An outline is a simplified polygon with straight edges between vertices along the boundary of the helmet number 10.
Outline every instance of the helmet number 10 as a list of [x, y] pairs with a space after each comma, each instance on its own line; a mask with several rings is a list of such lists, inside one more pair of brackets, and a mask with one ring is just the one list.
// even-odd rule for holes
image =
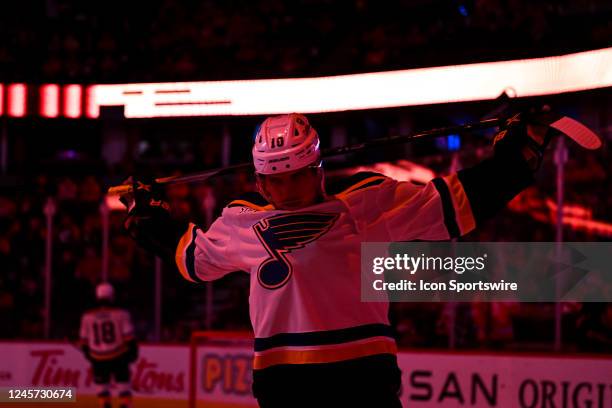
[[271, 148], [280, 147], [282, 147], [284, 143], [284, 138], [282, 137], [278, 137], [276, 138], [272, 137], [271, 140]]

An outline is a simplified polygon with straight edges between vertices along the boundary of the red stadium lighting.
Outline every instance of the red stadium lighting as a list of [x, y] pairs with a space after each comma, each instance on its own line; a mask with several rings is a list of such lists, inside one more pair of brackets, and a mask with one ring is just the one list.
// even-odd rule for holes
[[2, 84], [0, 84], [0, 115], [1, 117], [4, 113], [4, 85]]
[[77, 118], [81, 116], [82, 110], [81, 106], [82, 100], [82, 85], [67, 85], [64, 89], [64, 95], [63, 112], [65, 117], [70, 118]]
[[96, 104], [95, 97], [95, 92], [96, 86], [90, 86], [86, 88], [85, 97], [85, 114], [87, 118], [98, 118], [100, 113], [99, 105]]
[[54, 118], [59, 116], [59, 102], [60, 90], [59, 85], [53, 84], [47, 84], [40, 87], [40, 115], [47, 118]]
[[12, 84], [8, 86], [7, 99], [8, 105], [7, 110], [8, 116], [15, 117], [21, 117], [25, 116], [26, 112], [27, 93], [27, 89], [25, 84]]
[[547, 57], [443, 66], [393, 71], [321, 77], [164, 83], [96, 84], [93, 96], [95, 106], [123, 106], [126, 118], [283, 114], [291, 112], [317, 113], [463, 102], [495, 99], [505, 91], [512, 97], [528, 97], [558, 94], [610, 87], [612, 83], [611, 69], [612, 48]]

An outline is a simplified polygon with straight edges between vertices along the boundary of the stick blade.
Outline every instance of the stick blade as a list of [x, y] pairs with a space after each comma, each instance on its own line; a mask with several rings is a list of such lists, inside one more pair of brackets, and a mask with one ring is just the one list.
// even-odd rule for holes
[[602, 144], [601, 140], [598, 135], [583, 124], [576, 120], [566, 116], [564, 116], [549, 125], [551, 127], [559, 131], [573, 140], [581, 146], [587, 149], [592, 150], [600, 148]]

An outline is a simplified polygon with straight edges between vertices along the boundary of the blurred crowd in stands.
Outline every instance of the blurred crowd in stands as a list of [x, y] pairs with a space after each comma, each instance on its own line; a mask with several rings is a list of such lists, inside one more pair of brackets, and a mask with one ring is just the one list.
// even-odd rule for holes
[[[612, 2], [599, 0], [540, 2], [517, 0], [468, 0], [334, 1], [330, 0], [192, 1], [153, 0], [146, 3], [116, 1], [49, 0], [32, 2], [6, 2], [0, 6], [0, 82], [151, 82], [317, 76], [552, 55], [609, 46], [612, 35]], [[132, 122], [105, 116], [98, 122], [0, 122], [10, 141], [11, 152], [8, 173], [3, 175], [0, 203], [0, 338], [41, 338], [44, 333], [44, 277], [47, 224], [45, 212], [48, 197], [54, 200], [51, 326], [51, 338], [75, 338], [81, 311], [93, 305], [93, 289], [102, 277], [102, 220], [100, 208], [105, 190], [145, 164], [151, 174], [166, 175], [171, 169], [194, 170], [222, 165], [220, 134], [227, 130], [225, 119], [209, 119], [217, 129], [202, 131], [197, 118]], [[554, 331], [554, 304], [519, 303], [394, 303], [391, 310], [401, 347], [447, 347], [450, 341], [462, 348], [550, 349]], [[123, 211], [110, 212], [109, 279], [116, 288], [119, 303], [131, 309], [140, 340], [156, 340], [151, 326], [154, 319], [154, 259], [135, 245], [122, 230]], [[493, 221], [465, 239], [485, 241], [555, 241], [554, 216], [546, 199], [554, 200], [555, 176], [552, 155], [548, 157], [536, 188], [526, 191]], [[589, 155], [572, 151], [566, 174], [566, 203], [590, 210], [585, 218], [612, 222], [612, 156], [609, 145], [605, 151]], [[162, 341], [186, 341], [193, 329], [204, 329], [206, 289], [183, 280], [169, 265], [162, 266]], [[246, 173], [196, 186], [178, 186], [167, 191], [174, 215], [205, 225], [233, 195], [253, 188], [252, 180]], [[563, 303], [564, 348], [570, 350], [611, 351], [612, 311], [610, 304]], [[248, 275], [236, 272], [213, 284], [213, 329], [248, 330]], [[357, 141], [352, 133], [376, 137], [414, 129], [379, 113], [336, 114], [319, 132], [323, 135], [342, 135], [334, 145]], [[435, 161], [416, 148], [399, 153], [415, 153], [415, 159], [443, 175], [448, 172], [453, 152], [433, 152], [442, 158]], [[610, 241], [606, 233], [569, 228], [564, 229], [566, 241]], [[248, 160], [249, 143], [231, 141], [232, 163]], [[586, 96], [581, 100], [601, 117], [602, 133], [610, 140], [609, 116], [600, 115]], [[351, 164], [387, 159], [385, 153], [351, 157]], [[130, 154], [113, 163], [112, 150], [123, 143]], [[84, 157], [95, 161], [95, 170], [84, 170], [74, 163]], [[458, 154], [475, 151], [466, 138]], [[420, 128], [445, 125], [435, 118]], [[250, 135], [252, 120], [238, 130]], [[479, 158], [467, 156], [461, 165], [468, 165]], [[440, 117], [457, 119], [459, 112]], [[345, 130], [332, 123], [343, 120]]]
[[[13, 195], [5, 195], [0, 198], [0, 258], [3, 266], [0, 278], [0, 338], [39, 338], [43, 336], [45, 273], [45, 246], [47, 239], [47, 227], [48, 199], [52, 199], [54, 208], [52, 232], [52, 313], [51, 336], [55, 338], [75, 338], [81, 313], [88, 308], [95, 306], [94, 288], [102, 279], [103, 249], [103, 190], [99, 179], [93, 176], [75, 176], [55, 178], [42, 175], [31, 181], [33, 185]], [[123, 229], [124, 211], [109, 211], [108, 279], [116, 288], [118, 302], [132, 310], [138, 333], [145, 339], [151, 339], [154, 304], [154, 257], [139, 249]], [[172, 265], [163, 265], [162, 292], [165, 313], [163, 340], [185, 340], [193, 328], [201, 328], [205, 303], [205, 292], [202, 288], [184, 281]], [[223, 327], [232, 328], [232, 324], [248, 327], [248, 298], [243, 296], [249, 282], [235, 274], [237, 279], [230, 277], [231, 284], [222, 285], [216, 292], [215, 316]], [[189, 219], [204, 225], [208, 206], [215, 205], [211, 187], [207, 185], [194, 186], [179, 185], [167, 190], [167, 198], [172, 207], [173, 217]], [[233, 187], [244, 188], [238, 181], [233, 180]], [[232, 307], [233, 317], [223, 316]], [[240, 290], [240, 296], [233, 295]]]
[[[55, 338], [74, 338], [80, 313], [93, 304], [93, 288], [101, 281], [102, 257], [102, 217], [100, 207], [108, 182], [103, 175], [73, 173], [58, 176], [37, 174], [13, 191], [0, 196], [0, 254], [3, 270], [0, 280], [0, 338], [40, 338], [43, 334], [43, 305], [46, 226], [46, 199], [53, 198], [56, 210], [53, 220], [53, 294], [51, 336]], [[391, 311], [402, 347], [448, 347], [451, 326], [457, 327], [452, 340], [455, 346], [466, 348], [547, 349], [552, 342], [554, 330], [554, 304], [500, 303], [393, 303]], [[131, 309], [140, 338], [153, 340], [154, 300], [154, 259], [135, 245], [122, 229], [125, 211], [111, 211], [110, 216], [109, 279], [116, 287], [120, 303]], [[554, 199], [555, 172], [551, 153], [545, 163], [537, 187], [527, 190], [496, 218], [464, 239], [470, 241], [555, 241], [554, 214], [545, 205], [546, 199]], [[566, 204], [583, 207], [589, 210], [587, 217], [609, 222], [612, 218], [612, 172], [606, 171], [612, 152], [606, 149], [597, 154], [587, 154], [573, 148], [566, 175]], [[186, 341], [193, 329], [204, 329], [206, 309], [206, 291], [204, 287], [185, 282], [172, 265], [164, 265], [162, 277], [162, 341]], [[178, 185], [167, 189], [167, 197], [175, 217], [192, 220], [203, 225], [216, 216], [231, 197], [255, 187], [248, 173], [238, 173], [206, 184]], [[612, 311], [609, 304], [563, 303], [564, 347], [571, 350], [610, 351], [610, 331], [612, 327]], [[234, 273], [213, 284], [212, 328], [222, 330], [248, 330], [248, 276], [243, 273]], [[454, 153], [439, 152], [414, 159], [418, 163], [427, 164], [439, 174], [448, 174]], [[609, 240], [611, 235], [583, 229], [564, 228], [565, 239], [569, 241], [592, 241]], [[478, 148], [465, 137], [463, 147], [457, 154], [466, 166], [478, 160]], [[534, 217], [538, 210], [544, 211], [544, 217]]]
[[312, 76], [406, 68], [548, 55], [609, 46], [612, 35], [612, 5], [604, 0], [542, 2], [522, 0], [418, 0], [384, 1], [362, 0], [336, 1], [329, 0], [195, 1], [151, 0], [145, 4], [113, 0], [98, 2], [70, 0], [47, 0], [34, 2], [4, 2], [0, 14], [0, 70], [3, 81], [27, 80], [61, 82], [103, 82], [242, 79], [269, 77]]

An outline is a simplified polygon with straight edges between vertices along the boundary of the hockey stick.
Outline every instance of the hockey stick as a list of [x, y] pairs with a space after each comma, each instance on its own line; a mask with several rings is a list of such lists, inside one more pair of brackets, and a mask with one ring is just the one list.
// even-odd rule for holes
[[[380, 138], [367, 142], [346, 146], [324, 149], [321, 157], [326, 158], [363, 151], [372, 148], [383, 146], [410, 142], [414, 140], [451, 134], [465, 133], [499, 126], [505, 122], [506, 118], [493, 118], [467, 124], [432, 129], [410, 135], [399, 135]], [[586, 149], [593, 150], [601, 147], [601, 140], [594, 132], [581, 123], [567, 116], [555, 115], [550, 115], [545, 125], [555, 129], [569, 137]], [[248, 162], [211, 170], [184, 175], [159, 178], [155, 180], [158, 184], [172, 184], [196, 182], [202, 182], [212, 177], [230, 173], [234, 171], [252, 168], [252, 163]], [[131, 183], [117, 186], [110, 187], [107, 195], [119, 195], [128, 194], [133, 191]]]

